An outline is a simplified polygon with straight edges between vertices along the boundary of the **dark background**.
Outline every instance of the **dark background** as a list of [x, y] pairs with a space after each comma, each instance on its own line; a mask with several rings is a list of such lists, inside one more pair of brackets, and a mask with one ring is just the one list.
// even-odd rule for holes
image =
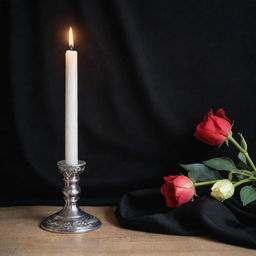
[[192, 137], [196, 125], [210, 108], [224, 107], [230, 119], [235, 120], [235, 128], [244, 133], [249, 143], [249, 149], [252, 155], [256, 153], [256, 103], [255, 99], [256, 85], [256, 1], [189, 1], [149, 0], [145, 1], [125, 0], [120, 1], [76, 0], [36, 0], [32, 1], [2, 0], [1, 5], [1, 102], [1, 162], [0, 205], [37, 204], [59, 204], [61, 199], [62, 178], [57, 169], [56, 162], [64, 158], [64, 54], [67, 47], [68, 27], [72, 25], [75, 35], [75, 46], [79, 55], [79, 159], [87, 161], [86, 173], [81, 176], [82, 198], [81, 203], [93, 205], [115, 204], [125, 192], [141, 188], [161, 187], [163, 175], [183, 172], [177, 164], [202, 161], [214, 155], [235, 154], [224, 146], [219, 149], [208, 146]]

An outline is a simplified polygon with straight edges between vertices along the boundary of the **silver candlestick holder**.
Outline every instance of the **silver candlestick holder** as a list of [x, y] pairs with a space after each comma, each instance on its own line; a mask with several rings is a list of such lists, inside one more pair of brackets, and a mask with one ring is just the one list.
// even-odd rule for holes
[[67, 165], [65, 161], [59, 161], [57, 164], [60, 172], [63, 174], [64, 178], [65, 185], [62, 191], [64, 195], [65, 205], [62, 210], [50, 216], [43, 220], [40, 226], [45, 230], [53, 232], [62, 233], [74, 233], [87, 232], [96, 229], [100, 227], [101, 223], [99, 219], [81, 210], [76, 202], [79, 200], [78, 194], [80, 193], [80, 188], [78, 183], [80, 179], [79, 180], [79, 175], [84, 171], [85, 167], [85, 161], [78, 161], [78, 165]]

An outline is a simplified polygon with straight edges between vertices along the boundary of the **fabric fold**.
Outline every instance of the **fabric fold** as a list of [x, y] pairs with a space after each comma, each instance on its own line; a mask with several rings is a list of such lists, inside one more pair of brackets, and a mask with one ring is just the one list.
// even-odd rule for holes
[[252, 248], [256, 248], [256, 205], [251, 205], [244, 207], [237, 200], [233, 198], [222, 203], [208, 196], [204, 196], [196, 199], [192, 202], [185, 204], [178, 208], [166, 208], [164, 199], [158, 189], [145, 189], [130, 192], [124, 195], [120, 202], [116, 215], [121, 225], [126, 228], [136, 230], [157, 233], [161, 233], [174, 235], [195, 236], [206, 236], [230, 244]]

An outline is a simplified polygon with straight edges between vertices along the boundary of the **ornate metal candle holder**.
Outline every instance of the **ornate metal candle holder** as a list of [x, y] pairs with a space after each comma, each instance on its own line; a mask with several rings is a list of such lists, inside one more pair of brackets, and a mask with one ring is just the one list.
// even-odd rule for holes
[[77, 202], [79, 198], [78, 195], [80, 192], [80, 188], [78, 184], [79, 180], [79, 174], [83, 172], [85, 168], [85, 161], [79, 161], [77, 165], [71, 166], [67, 165], [65, 161], [59, 161], [57, 164], [60, 172], [63, 174], [64, 178], [65, 185], [63, 189], [65, 204], [62, 210], [50, 216], [43, 220], [40, 226], [44, 229], [48, 231], [62, 233], [72, 233], [87, 232], [96, 229], [100, 227], [101, 223], [96, 217], [89, 214], [83, 211], [78, 207]]

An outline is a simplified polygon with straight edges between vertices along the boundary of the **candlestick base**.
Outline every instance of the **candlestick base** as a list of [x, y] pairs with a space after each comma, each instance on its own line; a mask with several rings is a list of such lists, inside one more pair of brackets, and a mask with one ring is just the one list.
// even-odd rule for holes
[[46, 218], [41, 224], [41, 228], [48, 231], [52, 232], [63, 233], [78, 233], [91, 231], [100, 227], [101, 223], [96, 217], [89, 214], [81, 211], [80, 216], [75, 218], [67, 217], [63, 216], [59, 213], [56, 213]]
[[60, 171], [63, 175], [65, 184], [63, 190], [65, 205], [62, 210], [50, 216], [43, 220], [40, 226], [42, 229], [53, 232], [62, 233], [78, 233], [91, 231], [96, 229], [100, 227], [101, 223], [99, 219], [83, 211], [78, 207], [77, 202], [79, 198], [78, 195], [80, 193], [80, 189], [78, 184], [79, 180], [79, 174], [83, 172], [85, 168], [85, 161], [79, 161], [77, 165], [70, 166], [65, 163], [65, 161], [61, 161], [57, 163]]

